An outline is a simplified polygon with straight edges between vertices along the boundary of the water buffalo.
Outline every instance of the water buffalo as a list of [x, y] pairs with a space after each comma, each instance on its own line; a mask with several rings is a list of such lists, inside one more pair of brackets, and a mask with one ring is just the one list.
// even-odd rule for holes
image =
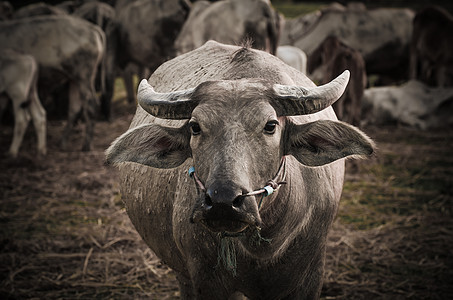
[[329, 36], [337, 36], [349, 46], [360, 51], [365, 60], [368, 74], [379, 74], [381, 81], [397, 81], [408, 77], [407, 71], [409, 63], [409, 46], [412, 29], [412, 21], [415, 14], [411, 9], [382, 8], [369, 10], [348, 8], [342, 9], [330, 9], [311, 14], [308, 23], [306, 16], [286, 21], [282, 35], [281, 42], [286, 44], [295, 46], [303, 50], [308, 56], [312, 55], [314, 50]]
[[39, 3], [30, 4], [22, 7], [15, 11], [12, 17], [12, 18], [16, 19], [27, 18], [35, 16], [50, 15], [66, 15], [67, 13], [63, 10], [57, 7], [43, 2], [39, 2]]
[[60, 80], [69, 82], [69, 105], [68, 120], [62, 138], [62, 144], [64, 148], [69, 135], [77, 119], [82, 115], [86, 124], [86, 132], [82, 150], [89, 150], [93, 132], [93, 125], [92, 118], [94, 114], [93, 109], [97, 104], [97, 100], [94, 87], [94, 82], [98, 66], [101, 63], [105, 47], [105, 35], [99, 27], [81, 19], [65, 15], [66, 16], [43, 16], [0, 22], [0, 48], [7, 47], [20, 52], [32, 55], [36, 60], [39, 66], [39, 86], [44, 83], [48, 86], [61, 84]]
[[79, 17], [99, 26], [105, 32], [109, 24], [112, 23], [115, 18], [115, 9], [111, 6], [109, 4], [95, 1], [91, 2], [87, 2], [81, 5], [80, 7], [76, 8], [72, 15]]
[[364, 59], [359, 51], [348, 46], [335, 36], [329, 36], [318, 47], [309, 58], [308, 67], [308, 72], [313, 73], [317, 68], [321, 68], [322, 78], [320, 83], [326, 83], [333, 79], [346, 69], [350, 70], [351, 74], [351, 79], [345, 92], [338, 101], [333, 104], [335, 112], [340, 120], [344, 121], [357, 126], [360, 124], [361, 116], [361, 101], [367, 82], [367, 78]]
[[329, 84], [318, 87], [303, 74], [266, 52], [209, 41], [201, 47], [165, 63], [147, 80], [141, 82], [138, 93], [139, 106], [129, 130], [114, 141], [106, 153], [106, 162], [119, 166], [123, 199], [132, 222], [145, 241], [158, 256], [177, 273], [182, 299], [224, 299], [242, 294], [251, 299], [314, 299], [319, 297], [323, 272], [327, 232], [337, 211], [344, 178], [344, 156], [369, 156], [374, 150], [373, 142], [355, 127], [338, 121], [330, 105], [342, 95], [349, 77], [347, 71]]
[[307, 73], [307, 55], [303, 51], [296, 47], [287, 45], [283, 45], [285, 46], [279, 46], [277, 49], [276, 56], [289, 65], [300, 71], [305, 74]]
[[14, 10], [14, 9], [10, 2], [6, 1], [0, 1], [0, 21], [2, 21], [10, 19], [12, 17]]
[[[100, 107], [102, 115], [105, 119], [110, 120], [111, 116], [111, 98], [113, 97], [113, 93], [115, 77], [114, 58], [113, 53], [118, 49], [115, 25], [116, 11], [110, 4], [94, 1], [92, 2], [87, 2], [76, 8], [72, 15], [81, 18], [99, 26], [104, 31], [106, 38], [106, 54], [104, 58], [104, 63], [99, 66], [96, 82], [96, 89], [101, 92], [101, 99]], [[107, 75], [107, 83], [105, 80], [104, 75]], [[110, 59], [106, 57], [110, 55]]]
[[178, 54], [182, 54], [201, 46], [207, 41], [212, 39], [222, 43], [237, 45], [246, 38], [251, 40], [253, 48], [264, 50], [273, 54], [276, 54], [280, 31], [280, 18], [270, 5], [270, 1], [260, 0], [227, 0], [213, 3], [205, 1], [200, 1], [195, 3], [188, 18], [175, 42], [175, 47]]
[[41, 156], [46, 154], [46, 112], [42, 106], [37, 93], [37, 85], [38, 67], [34, 58], [29, 55], [24, 55], [8, 49], [4, 50], [0, 50], [0, 95], [4, 94], [12, 101], [15, 121], [13, 139], [9, 151], [12, 157], [16, 157], [23, 139], [31, 115], [37, 136], [38, 152]]
[[[121, 71], [125, 71], [126, 67], [131, 63], [141, 67], [146, 68], [152, 72], [160, 65], [167, 60], [175, 56], [174, 42], [188, 15], [190, 10], [190, 2], [187, 0], [138, 0], [134, 1], [123, 2], [121, 9], [116, 9], [116, 23], [106, 29], [107, 40], [108, 44], [107, 62], [106, 63], [107, 67], [118, 66]], [[116, 71], [112, 68], [105, 73], [109, 76], [106, 81], [107, 85], [106, 89], [106, 93], [102, 100], [103, 110], [104, 114], [109, 118], [110, 110], [110, 103], [114, 88], [113, 84]], [[123, 74], [124, 79], [129, 102], [135, 103], [135, 94], [132, 82], [132, 78], [130, 74]]]
[[453, 109], [453, 87], [430, 87], [417, 80], [411, 80], [399, 86], [393, 86], [375, 87], [365, 90], [362, 102], [363, 120], [366, 124], [370, 124], [378, 126], [399, 124], [417, 129], [425, 130], [445, 128], [451, 128], [453, 125], [453, 117], [451, 113]]
[[449, 86], [453, 86], [453, 56], [452, 52], [453, 44], [453, 38], [452, 34], [453, 28], [453, 16], [444, 9], [437, 6], [429, 6], [417, 13], [413, 22], [413, 30], [410, 47], [410, 78], [419, 80], [429, 85], [442, 87]]

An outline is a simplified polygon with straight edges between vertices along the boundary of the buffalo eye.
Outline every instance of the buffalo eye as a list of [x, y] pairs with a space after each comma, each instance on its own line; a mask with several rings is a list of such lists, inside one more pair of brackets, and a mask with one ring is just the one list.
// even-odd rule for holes
[[190, 122], [189, 124], [190, 130], [192, 135], [199, 135], [201, 133], [201, 129], [199, 124], [196, 122]]
[[276, 127], [278, 123], [278, 121], [274, 120], [267, 122], [264, 128], [264, 132], [267, 134], [274, 134], [276, 129]]

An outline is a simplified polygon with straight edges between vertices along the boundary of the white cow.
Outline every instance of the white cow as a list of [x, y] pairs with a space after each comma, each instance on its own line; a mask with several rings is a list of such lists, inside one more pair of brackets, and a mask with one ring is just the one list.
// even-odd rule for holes
[[437, 88], [429, 87], [417, 80], [412, 80], [400, 86], [389, 86], [372, 88], [365, 90], [362, 102], [362, 119], [368, 124], [382, 125], [397, 123], [423, 130], [442, 127], [453, 126], [453, 120], [451, 110], [453, 103], [453, 88]]
[[307, 74], [306, 70], [307, 68], [307, 55], [300, 49], [296, 47], [288, 45], [283, 45], [285, 46], [278, 46], [276, 56], [282, 60], [282, 61], [298, 70], [299, 71], [305, 74]]

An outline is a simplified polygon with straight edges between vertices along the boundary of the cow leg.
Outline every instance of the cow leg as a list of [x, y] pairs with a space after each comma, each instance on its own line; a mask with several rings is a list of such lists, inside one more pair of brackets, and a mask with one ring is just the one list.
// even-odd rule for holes
[[91, 143], [94, 133], [94, 120], [96, 112], [98, 105], [98, 101], [94, 87], [94, 84], [91, 84], [88, 88], [85, 84], [82, 88], [81, 86], [82, 95], [81, 93], [83, 104], [83, 116], [85, 123], [85, 133], [84, 140], [82, 148], [82, 151], [90, 151], [91, 147]]
[[411, 46], [410, 54], [409, 69], [409, 79], [419, 79], [417, 78], [418, 68], [418, 61], [417, 52], [414, 48], [414, 46]]
[[7, 109], [9, 100], [6, 94], [2, 94], [0, 91], [0, 124], [2, 121], [2, 119], [6, 109]]
[[21, 145], [29, 120], [30, 122], [30, 117], [26, 109], [20, 106], [26, 101], [26, 97], [24, 93], [18, 89], [17, 91], [13, 90], [8, 93], [13, 102], [13, 106], [15, 121], [13, 139], [10, 147], [9, 152], [12, 157], [17, 157], [20, 145]]
[[101, 111], [102, 116], [104, 117], [106, 121], [110, 121], [111, 119], [111, 114], [112, 110], [111, 105], [113, 98], [114, 89], [115, 77], [109, 74], [106, 79], [105, 84], [105, 90], [101, 97], [100, 109]]
[[447, 85], [447, 76], [448, 70], [446, 66], [442, 65], [438, 65], [437, 69], [436, 70], [436, 75], [435, 73], [436, 78], [435, 83], [437, 87], [446, 87]]
[[355, 101], [351, 88], [351, 91], [347, 91], [348, 93], [344, 99], [343, 98], [344, 103], [343, 108], [343, 121], [353, 125], [357, 125], [356, 122], [354, 114], [354, 105]]
[[70, 82], [69, 87], [69, 102], [68, 115], [68, 119], [61, 138], [60, 143], [62, 149], [67, 150], [67, 144], [68, 138], [71, 133], [76, 122], [81, 112], [83, 107], [80, 93], [79, 86], [74, 83], [75, 82]]
[[30, 93], [30, 97], [31, 101], [29, 109], [33, 122], [36, 131], [37, 139], [37, 147], [39, 155], [46, 155], [46, 112], [41, 103], [38, 96], [36, 85], [36, 80], [32, 85]]
[[82, 147], [82, 151], [90, 151], [91, 147], [91, 143], [93, 136], [94, 132], [94, 128], [93, 115], [91, 112], [90, 108], [86, 107], [83, 110], [83, 115], [85, 123], [85, 133], [83, 145]]
[[127, 94], [127, 98], [129, 103], [134, 103], [136, 102], [135, 95], [135, 91], [133, 83], [133, 77], [134, 73], [129, 65], [123, 72], [123, 77]]

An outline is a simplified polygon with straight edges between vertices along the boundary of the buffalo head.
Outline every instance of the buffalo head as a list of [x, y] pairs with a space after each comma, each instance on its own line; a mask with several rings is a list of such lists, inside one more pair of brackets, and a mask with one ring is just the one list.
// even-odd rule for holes
[[283, 156], [292, 155], [302, 164], [313, 167], [320, 166], [351, 155], [370, 155], [373, 151], [373, 143], [362, 133], [348, 124], [336, 121], [322, 120], [301, 124], [294, 123], [290, 116], [312, 114], [327, 108], [341, 96], [349, 80], [349, 71], [345, 72], [326, 85], [308, 88], [275, 84], [259, 79], [250, 79], [207, 81], [192, 89], [159, 94], [144, 80], [139, 84], [138, 99], [141, 108], [158, 118], [187, 120], [181, 128], [168, 127], [156, 124], [147, 124], [131, 129], [118, 138], [107, 151], [107, 162], [115, 164], [126, 161], [135, 162], [157, 168], [175, 168], [191, 157], [197, 178], [198, 197], [193, 208], [192, 221], [203, 224], [214, 232], [240, 232], [251, 226], [261, 226], [260, 210], [271, 204], [275, 194], [267, 198], [259, 209], [260, 195], [250, 193], [260, 188], [277, 175]]

